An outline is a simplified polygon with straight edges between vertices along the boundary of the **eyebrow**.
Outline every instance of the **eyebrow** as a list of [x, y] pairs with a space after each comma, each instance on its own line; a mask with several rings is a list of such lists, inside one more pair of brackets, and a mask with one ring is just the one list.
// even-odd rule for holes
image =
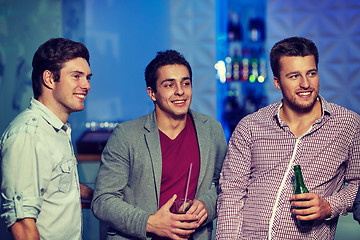
[[[76, 71], [71, 71], [70, 74], [77, 73], [78, 74], [85, 75], [85, 73], [81, 71], [75, 70]], [[91, 73], [85, 76], [90, 77], [94, 74]]]
[[[176, 80], [177, 79], [170, 78], [168, 79], [166, 79], [161, 82], [161, 84], [165, 83], [166, 82], [172, 82]], [[181, 80], [181, 81], [190, 80], [190, 77], [183, 77]]]
[[[287, 77], [294, 74], [298, 74], [301, 72], [297, 71], [293, 71], [295, 72], [290, 72], [285, 75]], [[316, 71], [319, 71], [315, 68], [313, 69], [311, 69], [306, 72], [307, 73], [314, 71], [318, 72]]]
[[285, 75], [287, 77], [294, 74], [299, 74], [299, 72], [297, 71], [293, 71], [295, 72], [290, 72]]

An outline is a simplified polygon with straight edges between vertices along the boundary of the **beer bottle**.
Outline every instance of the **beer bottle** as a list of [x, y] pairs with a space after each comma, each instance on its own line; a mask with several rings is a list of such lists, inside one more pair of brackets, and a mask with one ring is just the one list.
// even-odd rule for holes
[[[304, 183], [302, 174], [301, 170], [300, 165], [295, 165], [294, 168], [295, 181], [294, 182], [294, 194], [308, 193], [309, 192]], [[313, 224], [313, 220], [307, 221], [301, 220], [297, 220], [298, 224], [302, 227], [309, 227]], [[299, 200], [302, 201], [304, 200]]]

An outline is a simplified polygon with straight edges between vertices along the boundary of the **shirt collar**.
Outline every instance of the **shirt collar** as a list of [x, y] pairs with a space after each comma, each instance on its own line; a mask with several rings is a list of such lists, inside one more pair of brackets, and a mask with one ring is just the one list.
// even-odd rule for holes
[[40, 102], [34, 98], [32, 97], [31, 99], [29, 108], [35, 110], [39, 111], [42, 117], [51, 125], [56, 129], [58, 130], [63, 129], [64, 131], [68, 131], [69, 128], [70, 130], [70, 125], [69, 123], [65, 123], [65, 124], [50, 110], [44, 105]]
[[[322, 113], [321, 117], [317, 120], [316, 119], [315, 123], [320, 123], [324, 118], [324, 116], [329, 115], [331, 116], [333, 112], [331, 107], [329, 103], [321, 96], [319, 94], [318, 99], [320, 101], [322, 109]], [[281, 126], [286, 126], [285, 122], [280, 118], [280, 110], [283, 105], [283, 100], [282, 100], [276, 104], [278, 105], [274, 113], [274, 118], [276, 118]]]
[[322, 107], [322, 117], [324, 117], [326, 115], [332, 115], [333, 113], [333, 109], [331, 107], [330, 103], [327, 102], [323, 97], [319, 95], [319, 99], [321, 103]]

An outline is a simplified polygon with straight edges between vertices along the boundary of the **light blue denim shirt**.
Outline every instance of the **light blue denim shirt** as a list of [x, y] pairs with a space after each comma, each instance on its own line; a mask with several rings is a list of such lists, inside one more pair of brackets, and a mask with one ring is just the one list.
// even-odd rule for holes
[[39, 101], [31, 99], [30, 106], [16, 117], [10, 124], [3, 134], [0, 145], [1, 149], [2, 180], [1, 185], [2, 207], [4, 212], [1, 216], [9, 228], [17, 219], [30, 218], [36, 219], [36, 223], [41, 239], [81, 239], [81, 209], [79, 184], [76, 160], [71, 142], [71, 129], [68, 123], [64, 124], [60, 119]]

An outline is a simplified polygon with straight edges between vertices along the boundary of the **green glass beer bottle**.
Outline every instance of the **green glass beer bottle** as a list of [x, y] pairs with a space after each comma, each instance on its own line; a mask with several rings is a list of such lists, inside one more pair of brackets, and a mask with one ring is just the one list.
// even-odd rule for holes
[[[294, 168], [295, 181], [294, 182], [294, 194], [308, 193], [309, 192], [304, 183], [302, 174], [301, 170], [300, 165], [295, 165]], [[297, 220], [298, 224], [302, 227], [311, 227], [313, 223], [313, 220], [307, 221], [301, 220]]]

